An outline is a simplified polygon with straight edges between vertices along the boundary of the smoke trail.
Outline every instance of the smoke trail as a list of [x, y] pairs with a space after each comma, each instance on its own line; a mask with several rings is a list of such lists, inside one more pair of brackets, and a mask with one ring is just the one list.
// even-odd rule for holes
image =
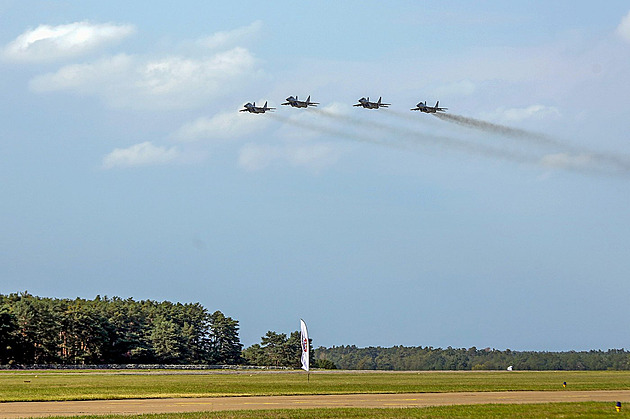
[[[493, 157], [520, 163], [542, 166], [593, 175], [618, 176], [628, 176], [630, 172], [630, 162], [612, 155], [595, 152], [566, 144], [543, 134], [536, 133], [481, 121], [479, 125], [503, 134], [525, 139], [538, 145], [553, 145], [565, 152], [577, 153], [577, 155], [556, 154], [543, 156], [511, 150], [503, 145], [495, 147], [468, 140], [462, 140], [450, 137], [434, 135], [425, 135], [417, 130], [370, 120], [361, 119], [346, 115], [342, 115], [321, 109], [316, 112], [327, 117], [365, 129], [374, 130], [397, 135], [397, 141], [414, 142], [419, 142], [451, 148], [488, 157]], [[461, 121], [472, 120], [472, 118], [462, 117]], [[398, 116], [399, 112], [395, 112], [386, 111]]]
[[396, 116], [395, 117], [407, 120], [416, 123], [439, 123], [431, 118], [422, 117], [420, 112], [404, 112], [393, 109], [387, 108], [383, 110], [385, 114]]
[[417, 143], [419, 142], [434, 145], [439, 145], [489, 157], [495, 157], [520, 163], [534, 163], [538, 160], [524, 154], [467, 141], [464, 141], [449, 137], [433, 135], [425, 135], [415, 130], [410, 129], [394, 125], [382, 123], [371, 120], [367, 120], [355, 118], [346, 115], [342, 115], [319, 109], [316, 112], [327, 117], [365, 129], [376, 130], [388, 134], [395, 134], [404, 141], [408, 143], [411, 141]]
[[[342, 124], [342, 128], [334, 128], [324, 123], [303, 121], [281, 116], [274, 114], [270, 114], [270, 118], [316, 132], [326, 134], [359, 142], [375, 144], [395, 149], [419, 152], [418, 144], [426, 144], [458, 150], [487, 157], [537, 166], [545, 166], [584, 174], [608, 176], [626, 174], [611, 170], [610, 166], [596, 167], [591, 164], [595, 162], [592, 154], [588, 155], [583, 153], [576, 156], [568, 156], [561, 154], [543, 156], [528, 154], [504, 148], [500, 148], [465, 140], [442, 136], [421, 133], [414, 129], [406, 128], [395, 125], [343, 115], [320, 109], [312, 111]], [[363, 131], [358, 133], [343, 130], [343, 126], [353, 126]], [[510, 130], [521, 131], [524, 135], [527, 131], [504, 127]], [[386, 135], [389, 140], [382, 139], [382, 135]]]
[[493, 123], [459, 115], [434, 113], [434, 115], [440, 119], [460, 125], [477, 129], [487, 132], [513, 138], [525, 140], [533, 144], [555, 148], [565, 152], [576, 153], [579, 155], [588, 155], [594, 163], [603, 164], [607, 166], [611, 164], [624, 171], [630, 171], [630, 160], [608, 153], [599, 152], [565, 142], [543, 134]]
[[380, 140], [371, 135], [360, 135], [352, 133], [320, 124], [316, 123], [299, 120], [281, 116], [274, 114], [270, 114], [270, 118], [286, 123], [313, 131], [317, 133], [321, 133], [343, 138], [359, 142], [375, 144], [397, 149], [403, 149], [408, 150], [409, 148], [402, 145]]
[[543, 134], [528, 131], [492, 123], [485, 121], [476, 119], [453, 114], [435, 113], [433, 115], [441, 119], [456, 123], [461, 125], [478, 129], [488, 132], [507, 136], [520, 138], [521, 137], [539, 140], [542, 144], [557, 145], [557, 141], [554, 140]]

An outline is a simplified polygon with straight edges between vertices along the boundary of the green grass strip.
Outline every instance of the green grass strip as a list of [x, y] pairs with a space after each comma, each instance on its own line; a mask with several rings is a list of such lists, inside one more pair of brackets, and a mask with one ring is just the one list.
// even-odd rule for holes
[[527, 419], [550, 418], [623, 418], [630, 417], [630, 409], [622, 410], [619, 414], [615, 410], [614, 403], [592, 402], [580, 403], [519, 404], [496, 404], [430, 407], [424, 408], [390, 408], [384, 409], [354, 408], [291, 409], [275, 410], [252, 410], [163, 414], [133, 415], [81, 416], [72, 418], [79, 419], [95, 418], [102, 419], [135, 419], [140, 418], [163, 419], [173, 419], [178, 418], [185, 419], [218, 418], [234, 419], [275, 418], [307, 419], [314, 418], [459, 418], [523, 418]]
[[38, 401], [191, 397], [211, 397], [251, 395], [297, 395], [320, 394], [439, 392], [489, 391], [563, 391], [562, 382], [568, 382], [566, 390], [630, 390], [630, 372], [610, 371], [582, 372], [430, 372], [388, 373], [311, 373], [309, 383], [303, 373], [208, 373], [202, 374], [141, 372], [130, 373], [126, 372], [4, 372], [0, 373], [0, 401]]

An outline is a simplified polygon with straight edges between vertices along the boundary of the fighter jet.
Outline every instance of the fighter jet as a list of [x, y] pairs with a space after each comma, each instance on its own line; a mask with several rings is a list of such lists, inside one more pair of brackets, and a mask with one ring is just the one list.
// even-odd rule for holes
[[238, 111], [241, 112], [260, 113], [264, 113], [268, 111], [276, 109], [274, 108], [267, 107], [267, 101], [266, 101], [263, 107], [256, 107], [255, 102], [253, 103], [249, 103], [249, 102], [244, 105], [244, 109]]
[[369, 100], [369, 96], [367, 99], [363, 97], [357, 101], [359, 101], [359, 103], [352, 106], [358, 107], [356, 106], [361, 106], [367, 109], [377, 109], [381, 107], [387, 108], [386, 107], [390, 106], [390, 104], [382, 103], [381, 100], [382, 99], [380, 96], [378, 102], [370, 102]]
[[435, 107], [427, 106], [426, 101], [423, 103], [424, 102], [419, 102], [416, 106], [416, 108], [409, 109], [413, 111], [418, 111], [426, 113], [444, 112], [448, 108], [440, 108], [439, 105], [439, 101], [437, 101]]
[[298, 95], [294, 96], [296, 97], [290, 96], [286, 99], [287, 102], [281, 104], [284, 105], [289, 105], [293, 107], [302, 108], [306, 108], [310, 106], [312, 106], [316, 107], [319, 103], [310, 101], [310, 96], [305, 100], [307, 101], [302, 101], [298, 100]]

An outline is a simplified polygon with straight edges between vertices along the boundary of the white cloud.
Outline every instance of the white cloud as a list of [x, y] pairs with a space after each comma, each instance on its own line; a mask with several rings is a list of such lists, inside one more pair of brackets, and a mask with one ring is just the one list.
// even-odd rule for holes
[[210, 118], [206, 117], [199, 118], [182, 126], [173, 136], [176, 140], [187, 142], [206, 140], [221, 140], [238, 138], [252, 133], [263, 128], [268, 123], [268, 119], [261, 115], [254, 115], [236, 111], [221, 113]]
[[303, 144], [286, 146], [284, 154], [285, 154], [285, 158], [292, 166], [299, 167], [305, 167], [317, 170], [335, 163], [338, 159], [338, 152], [334, 147], [329, 144], [321, 143], [316, 143], [312, 144]]
[[342, 116], [350, 114], [353, 109], [352, 105], [349, 105], [345, 103], [336, 102], [332, 102], [324, 107], [323, 108], [324, 111], [337, 115]]
[[323, 143], [309, 143], [295, 144], [273, 145], [248, 143], [241, 148], [238, 161], [239, 166], [246, 170], [252, 171], [261, 170], [269, 166], [276, 161], [285, 162], [294, 167], [304, 167], [317, 171], [336, 162], [339, 156], [339, 152], [333, 146]]
[[476, 85], [469, 80], [462, 80], [455, 82], [445, 84], [434, 89], [434, 93], [437, 97], [460, 96], [468, 96], [473, 94], [476, 90]]
[[565, 169], [570, 168], [581, 168], [589, 166], [592, 162], [592, 158], [587, 154], [583, 154], [573, 155], [565, 153], [557, 153], [543, 156], [540, 162], [541, 165], [546, 167], [553, 168]]
[[232, 47], [249, 38], [254, 37], [260, 32], [263, 25], [261, 21], [256, 21], [249, 25], [229, 31], [224, 31], [218, 32], [208, 37], [202, 39], [198, 41], [198, 44], [206, 48], [214, 49], [221, 48]]
[[474, 87], [474, 95], [482, 97], [489, 92], [502, 90], [500, 97], [514, 95], [512, 88], [524, 86], [526, 90], [520, 94], [532, 97], [556, 97], [574, 90], [576, 85], [583, 83], [591, 83], [600, 75], [592, 70], [599, 65], [605, 70], [610, 63], [611, 54], [617, 53], [610, 51], [605, 43], [594, 43], [572, 38], [562, 38], [538, 45], [523, 47], [477, 47], [461, 53], [435, 57], [434, 66], [438, 71], [427, 72], [421, 80], [421, 86], [431, 85], [446, 86], [445, 93], [470, 93]]
[[143, 142], [124, 149], [117, 148], [103, 158], [102, 166], [107, 169], [118, 167], [130, 167], [156, 165], [172, 162], [180, 156], [180, 152], [174, 147], [169, 148], [156, 146], [149, 142]]
[[281, 157], [281, 152], [278, 147], [265, 144], [260, 144], [248, 143], [242, 147], [239, 153], [238, 162], [239, 166], [246, 170], [253, 171], [260, 170], [266, 168], [272, 161]]
[[618, 26], [616, 30], [617, 35], [618, 35], [627, 42], [630, 42], [630, 12], [628, 12], [628, 14], [622, 18], [622, 20]]
[[95, 94], [101, 90], [110, 92], [119, 90], [121, 87], [116, 85], [116, 81], [124, 79], [125, 76], [130, 73], [135, 65], [133, 57], [125, 54], [120, 54], [115, 56], [102, 59], [92, 64], [80, 64], [64, 66], [55, 73], [50, 73], [35, 77], [30, 81], [29, 86], [31, 90], [40, 93], [69, 90], [84, 94]]
[[556, 118], [560, 116], [560, 111], [555, 107], [553, 107], [537, 104], [522, 108], [498, 108], [493, 112], [482, 115], [482, 117], [490, 120], [506, 122], [518, 122], [526, 120], [539, 120], [551, 118]]
[[179, 56], [171, 56], [155, 59], [123, 54], [105, 58], [90, 64], [80, 64], [64, 66], [56, 72], [46, 74], [33, 78], [30, 83], [30, 89], [39, 93], [58, 91], [67, 91], [79, 94], [102, 97], [110, 106], [120, 108], [147, 109], [170, 109], [187, 108], [201, 105], [211, 98], [225, 93], [238, 84], [239, 80], [253, 69], [255, 61], [249, 51], [243, 48], [236, 48], [207, 57], [195, 59]]
[[16, 39], [5, 46], [4, 51], [5, 58], [16, 61], [41, 62], [52, 61], [69, 57], [73, 57], [96, 49], [107, 43], [117, 41], [132, 34], [135, 30], [132, 25], [98, 24], [93, 24], [86, 21], [57, 26], [41, 25], [20, 35]]
[[[256, 142], [242, 145], [239, 151], [238, 162], [239, 167], [249, 171], [261, 170], [273, 165], [287, 164], [293, 167], [307, 168], [314, 171], [318, 171], [336, 162], [341, 152], [339, 148], [333, 144], [312, 141], [308, 130], [298, 130], [298, 136], [295, 128], [309, 126], [318, 119], [317, 115], [309, 112], [296, 112], [290, 117], [278, 117], [286, 123], [282, 125], [275, 132], [276, 137], [285, 138], [278, 144], [273, 144]], [[184, 125], [173, 134], [174, 139], [184, 142], [205, 141], [206, 145], [209, 141], [214, 143], [218, 141], [236, 139], [255, 133], [261, 132], [273, 122], [279, 120], [271, 115], [255, 115], [247, 113], [242, 113], [235, 111], [218, 114], [212, 117], [202, 117]], [[348, 108], [334, 104], [322, 109], [331, 114], [338, 114], [347, 112]], [[268, 134], [261, 136], [261, 140], [268, 138]]]

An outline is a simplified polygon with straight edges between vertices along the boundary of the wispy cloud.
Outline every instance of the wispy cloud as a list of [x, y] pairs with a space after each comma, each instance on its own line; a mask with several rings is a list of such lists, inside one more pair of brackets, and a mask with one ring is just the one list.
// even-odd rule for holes
[[560, 169], [585, 168], [590, 166], [593, 162], [591, 157], [587, 154], [580, 154], [574, 155], [567, 153], [558, 153], [554, 154], [549, 154], [542, 157], [539, 163], [544, 167]]
[[462, 80], [453, 82], [442, 85], [434, 89], [434, 93], [437, 97], [464, 96], [468, 96], [473, 94], [476, 90], [476, 85], [469, 80]]
[[153, 145], [151, 142], [143, 142], [127, 148], [117, 148], [103, 158], [102, 166], [106, 169], [118, 167], [131, 167], [157, 165], [169, 163], [177, 159], [180, 155], [179, 150], [175, 147], [168, 148]]
[[95, 24], [84, 21], [63, 25], [54, 26], [46, 25], [41, 25], [34, 29], [29, 30], [21, 34], [14, 40], [5, 46], [3, 54], [6, 59], [14, 61], [37, 62], [47, 62], [77, 56], [94, 50], [108, 43], [118, 41], [132, 34], [135, 30], [133, 25]]
[[252, 133], [263, 128], [267, 125], [269, 120], [262, 115], [252, 115], [234, 111], [216, 114], [212, 117], [201, 117], [191, 122], [184, 124], [173, 136], [177, 141], [188, 142], [207, 140], [222, 140], [238, 138]]
[[484, 118], [495, 121], [499, 121], [509, 123], [519, 122], [530, 119], [539, 120], [551, 118], [556, 118], [560, 116], [560, 111], [555, 107], [538, 104], [534, 104], [523, 108], [499, 108], [491, 113], [480, 115]]
[[238, 163], [241, 168], [250, 171], [262, 170], [276, 162], [284, 162], [294, 167], [299, 167], [308, 168], [317, 171], [334, 163], [339, 159], [339, 151], [334, 147], [325, 143], [309, 143], [276, 145], [248, 143], [240, 149]]
[[630, 42], [630, 12], [627, 13], [622, 19], [616, 30], [617, 35], [618, 35], [627, 42]]
[[256, 21], [249, 25], [232, 30], [217, 32], [210, 36], [202, 39], [198, 41], [198, 44], [206, 48], [214, 49], [231, 47], [236, 46], [248, 39], [257, 35], [261, 30], [263, 26], [262, 21]]
[[253, 68], [255, 61], [249, 51], [243, 48], [235, 48], [202, 58], [190, 58], [182, 56], [168, 56], [160, 58], [152, 58], [123, 54], [105, 58], [89, 64], [78, 64], [65, 66], [55, 72], [38, 76], [31, 80], [30, 87], [33, 91], [40, 93], [62, 91], [101, 97], [108, 105], [118, 108], [147, 109], [169, 109], [188, 108], [198, 106], [211, 98], [229, 92], [231, 88], [237, 86], [240, 79]]

